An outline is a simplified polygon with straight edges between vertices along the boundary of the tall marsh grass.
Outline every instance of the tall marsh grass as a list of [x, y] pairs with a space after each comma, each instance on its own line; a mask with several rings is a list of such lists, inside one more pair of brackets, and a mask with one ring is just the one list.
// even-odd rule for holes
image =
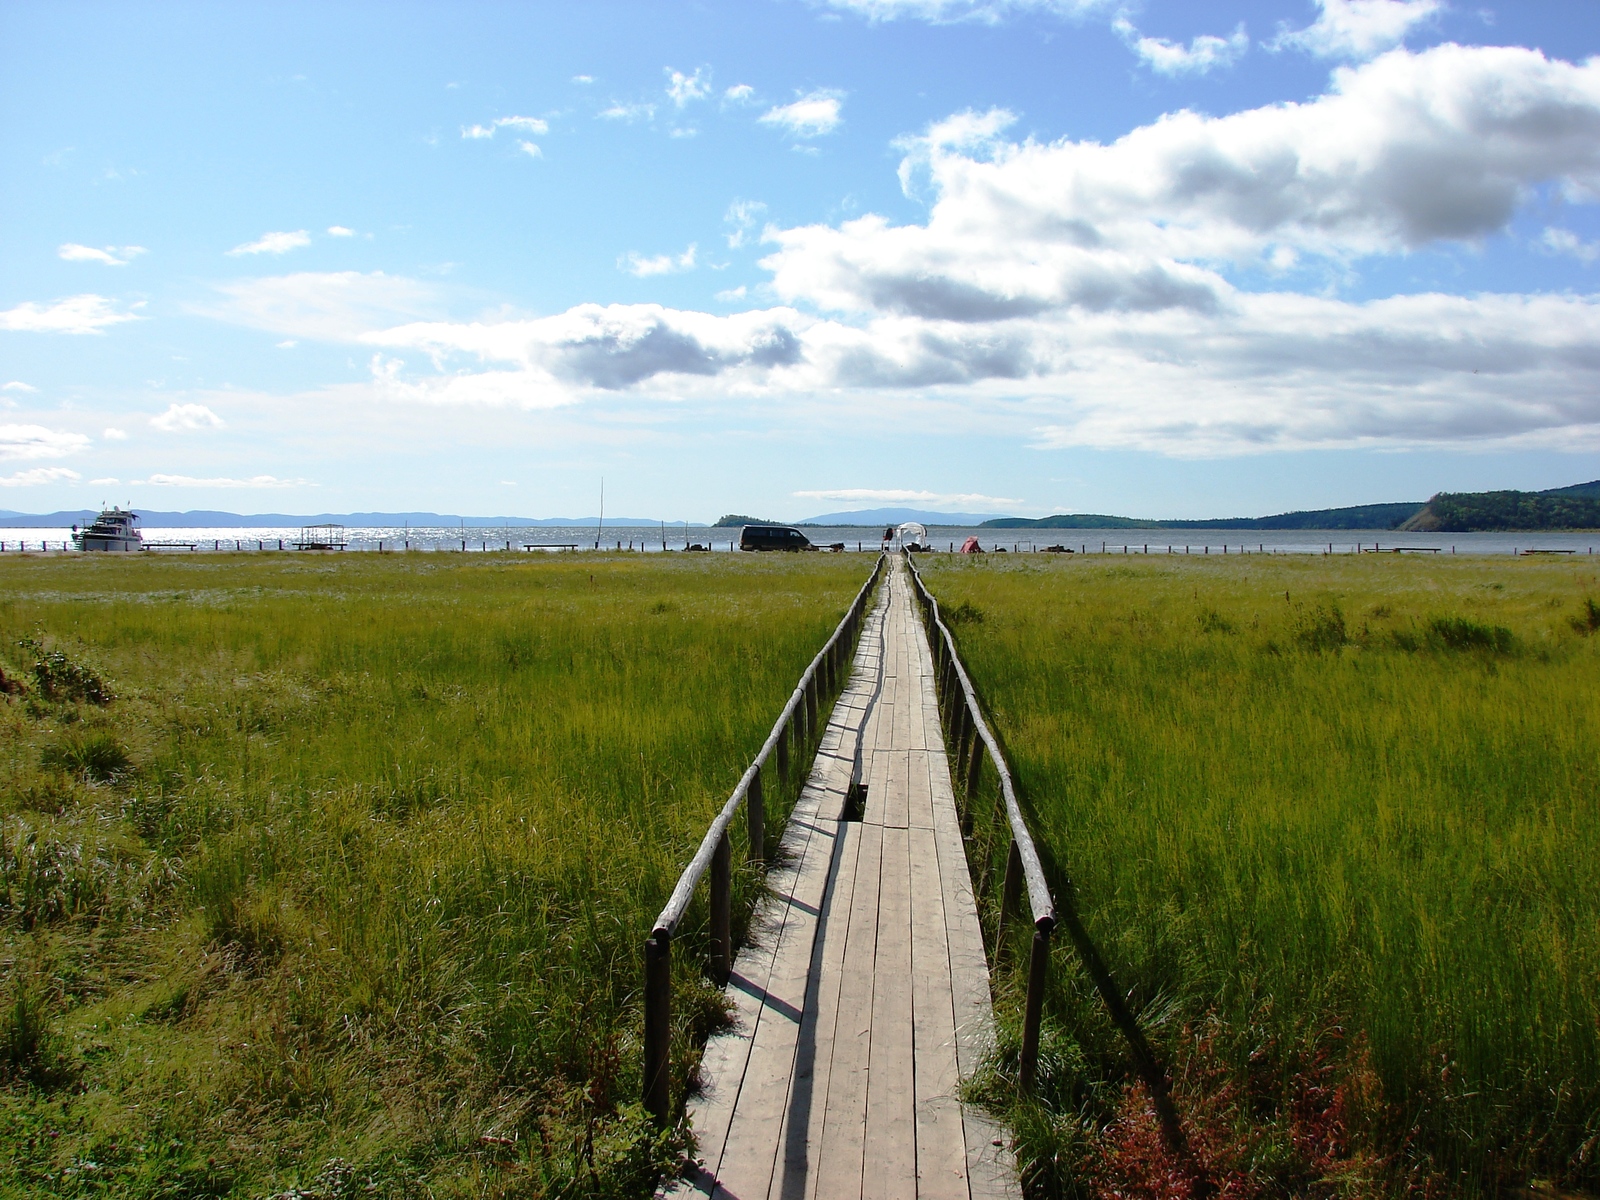
[[[1169, 1070], [1197, 1160], [1228, 1195], [1493, 1193], [1542, 1181], [1593, 1190], [1600, 1182], [1600, 646], [1593, 617], [1600, 584], [1590, 563], [1279, 558], [1080, 560], [990, 559], [931, 562], [924, 574], [941, 603], [966, 612], [960, 647], [1005, 743], [1059, 896], [1070, 897]], [[1010, 1108], [1032, 1195], [1190, 1195], [1193, 1173], [1164, 1149], [1120, 1041], [1064, 935], [1056, 938], [1039, 1101]], [[1003, 840], [987, 809], [989, 781], [978, 799], [974, 868], [993, 905]], [[1020, 1012], [1020, 945], [1009, 946], [997, 977], [1006, 1021]], [[1004, 1098], [1005, 1055], [991, 1096]]]
[[[25, 688], [0, 700], [0, 1013], [0, 1192], [8, 1195], [253, 1196], [295, 1187], [325, 1195], [642, 1195], [675, 1148], [638, 1111], [639, 945], [680, 870], [869, 568], [862, 558], [591, 555], [558, 559], [438, 555], [9, 558], [0, 563], [0, 668]], [[696, 917], [690, 918], [674, 1008], [687, 1033], [721, 1020], [719, 996], [696, 978]], [[682, 1037], [676, 1074], [692, 1069], [692, 1038]]]

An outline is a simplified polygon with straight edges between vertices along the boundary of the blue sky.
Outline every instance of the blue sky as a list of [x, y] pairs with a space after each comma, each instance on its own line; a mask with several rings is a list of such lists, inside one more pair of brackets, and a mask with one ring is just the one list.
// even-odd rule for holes
[[414, 509], [537, 516], [593, 513], [604, 476], [609, 510], [706, 520], [730, 509], [788, 517], [889, 503], [964, 511], [1209, 516], [1424, 497], [1437, 490], [1554, 486], [1600, 476], [1600, 63], [1600, 6], [1572, 3], [1477, 6], [1409, 0], [1117, 4], [1078, 0], [744, 0], [740, 3], [252, 5], [5, 3], [0, 11], [0, 507], [35, 512], [123, 499], [148, 508], [307, 511]]

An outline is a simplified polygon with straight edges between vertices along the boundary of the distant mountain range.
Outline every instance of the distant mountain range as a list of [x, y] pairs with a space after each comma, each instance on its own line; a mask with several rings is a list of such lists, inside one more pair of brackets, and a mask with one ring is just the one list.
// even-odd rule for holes
[[[329, 522], [355, 526], [391, 526], [493, 528], [521, 527], [594, 526], [600, 520], [596, 516], [535, 519], [503, 516], [480, 517], [424, 512], [380, 512], [300, 514], [269, 513], [244, 515], [210, 510], [170, 512], [139, 509], [140, 523], [144, 528], [301, 526]], [[82, 509], [35, 515], [0, 509], [0, 527], [58, 527], [93, 522], [99, 510]], [[661, 520], [607, 516], [604, 523], [608, 527], [638, 526], [659, 527]], [[682, 528], [683, 521], [669, 521], [665, 524]], [[699, 522], [688, 522], [691, 527], [705, 527]]]
[[[992, 529], [1117, 529], [1398, 530], [1433, 532], [1471, 532], [1600, 529], [1600, 480], [1535, 492], [1439, 493], [1427, 500], [1296, 511], [1255, 518], [1179, 519], [1153, 520], [1102, 514], [1062, 514], [1035, 519], [968, 513], [949, 513], [898, 507], [826, 513], [786, 525], [883, 527], [913, 521], [930, 526], [982, 527]], [[392, 526], [485, 528], [595, 526], [599, 517], [533, 518], [507, 516], [479, 517], [424, 512], [372, 512], [304, 515], [273, 513], [244, 515], [210, 510], [175, 512], [139, 510], [144, 528], [295, 526], [331, 522], [354, 526]], [[91, 522], [99, 511], [83, 509], [31, 515], [0, 508], [0, 527], [60, 527]], [[660, 527], [659, 518], [606, 517], [605, 527]], [[715, 527], [773, 523], [731, 513], [719, 519]], [[686, 522], [668, 520], [665, 525], [682, 529]], [[702, 522], [688, 522], [689, 528], [707, 528]]]

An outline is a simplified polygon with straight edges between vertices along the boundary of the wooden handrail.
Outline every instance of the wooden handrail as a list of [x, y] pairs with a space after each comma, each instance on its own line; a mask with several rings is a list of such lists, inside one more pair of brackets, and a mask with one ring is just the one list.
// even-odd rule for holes
[[968, 817], [983, 761], [978, 748], [986, 749], [998, 776], [1011, 837], [1002, 891], [1000, 915], [1001, 925], [1014, 910], [1025, 886], [1034, 927], [1030, 957], [1018, 1082], [1024, 1092], [1031, 1092], [1035, 1085], [1044, 993], [1047, 981], [1050, 935], [1057, 922], [1057, 913], [1038, 853], [1017, 799], [1011, 773], [997, 741], [985, 719], [970, 678], [960, 658], [954, 639], [940, 615], [938, 602], [924, 584], [909, 551], [905, 556], [918, 598], [939, 636], [933, 644], [936, 677], [950, 680], [944, 695], [958, 690], [962, 701], [950, 714], [951, 736], [956, 745], [956, 775], [966, 781]]
[[725, 981], [732, 967], [733, 949], [730, 943], [731, 861], [729, 833], [740, 805], [747, 802], [749, 859], [757, 864], [764, 860], [765, 822], [762, 769], [776, 750], [780, 774], [787, 768], [790, 730], [798, 717], [801, 745], [815, 733], [824, 695], [842, 679], [871, 594], [881, 576], [889, 556], [881, 552], [871, 573], [830, 638], [807, 667], [763, 745], [707, 831], [697, 851], [681, 875], [645, 942], [644, 1047], [643, 1101], [646, 1108], [660, 1125], [670, 1122], [671, 941], [707, 869], [712, 872], [712, 968], [720, 983]]

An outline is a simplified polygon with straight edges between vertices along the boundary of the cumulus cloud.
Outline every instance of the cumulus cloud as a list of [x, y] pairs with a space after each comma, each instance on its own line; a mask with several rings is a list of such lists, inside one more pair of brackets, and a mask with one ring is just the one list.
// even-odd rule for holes
[[173, 403], [166, 411], [151, 418], [150, 423], [154, 428], [168, 432], [175, 432], [222, 428], [226, 423], [205, 405], [190, 403]]
[[1281, 32], [1270, 48], [1294, 47], [1321, 57], [1355, 59], [1366, 59], [1399, 45], [1414, 28], [1431, 20], [1446, 7], [1442, 0], [1318, 0], [1321, 12], [1317, 21], [1302, 30]]
[[124, 440], [128, 439], [129, 435], [125, 430], [114, 427], [106, 427], [102, 433], [102, 437], [107, 440]]
[[82, 335], [104, 333], [105, 329], [117, 324], [140, 319], [135, 312], [117, 310], [113, 301], [95, 294], [84, 294], [48, 303], [26, 302], [8, 310], [0, 311], [0, 330], [27, 332], [49, 332]]
[[707, 98], [711, 93], [710, 71], [705, 68], [698, 68], [689, 76], [669, 67], [664, 69], [668, 77], [667, 94], [677, 108], [681, 110], [690, 102]]
[[26, 469], [8, 476], [0, 476], [0, 487], [21, 487], [36, 486], [54, 483], [79, 482], [83, 477], [77, 472], [63, 467]]
[[111, 266], [126, 266], [134, 258], [147, 252], [144, 247], [132, 246], [95, 248], [75, 243], [65, 243], [58, 248], [58, 255], [62, 260], [76, 262], [95, 262]]
[[1196, 36], [1188, 46], [1165, 39], [1144, 36], [1124, 17], [1119, 16], [1113, 23], [1113, 27], [1136, 54], [1155, 72], [1166, 75], [1205, 74], [1214, 68], [1231, 66], [1249, 48], [1249, 40], [1242, 22], [1228, 38], [1211, 35]]
[[675, 256], [666, 254], [647, 257], [631, 252], [619, 260], [618, 267], [640, 278], [692, 270], [696, 262], [697, 246], [691, 243], [682, 254]]
[[355, 231], [350, 228], [338, 225], [328, 226], [326, 231], [328, 235], [341, 238], [352, 237], [355, 235]]
[[491, 139], [499, 129], [508, 128], [521, 131], [531, 135], [542, 135], [548, 133], [549, 125], [544, 119], [522, 116], [508, 116], [495, 119], [487, 124], [477, 124], [463, 127], [461, 136], [466, 139]]
[[[1566, 64], [1525, 49], [1440, 47], [1418, 54], [1398, 49], [1362, 66], [1340, 68], [1326, 96], [1219, 117], [1174, 113], [1110, 143], [1013, 141], [1007, 112], [955, 114], [904, 145], [903, 185], [930, 202], [924, 222], [899, 225], [875, 214], [836, 224], [764, 229], [775, 306], [721, 316], [654, 305], [583, 305], [545, 318], [384, 321], [385, 308], [335, 304], [304, 324], [375, 351], [366, 398], [395, 403], [554, 407], [603, 398], [609, 403], [760, 402], [763, 411], [835, 410], [841, 422], [859, 420], [864, 406], [933, 428], [1004, 430], [1042, 447], [1126, 447], [1192, 456], [1339, 446], [1468, 445], [1600, 450], [1600, 297], [1423, 294], [1357, 302], [1285, 291], [1249, 291], [1229, 277], [1232, 267], [1323, 260], [1342, 270], [1361, 257], [1498, 234], [1534, 188], [1557, 188], [1577, 204], [1600, 193], [1600, 64]], [[237, 309], [283, 325], [323, 284], [278, 281]], [[755, 210], [729, 209], [730, 226], [754, 229]], [[403, 287], [402, 281], [349, 276], [353, 287]], [[1581, 242], [1552, 235], [1545, 248], [1575, 254]], [[292, 304], [263, 301], [275, 288], [297, 297]]]
[[524, 153], [533, 158], [543, 158], [542, 149], [537, 144], [524, 140], [519, 140], [518, 145], [519, 149]]
[[971, 21], [993, 24], [1017, 13], [1039, 12], [1068, 17], [1076, 17], [1117, 6], [1121, 0], [827, 0], [829, 7], [854, 14], [876, 22], [904, 19], [916, 19], [938, 24]]
[[10, 392], [35, 393], [39, 390], [31, 385], [21, 381], [9, 381], [0, 387], [0, 391]]
[[0, 460], [32, 460], [64, 457], [81, 450], [89, 444], [89, 438], [80, 434], [54, 430], [36, 424], [0, 424]]
[[1398, 49], [1364, 66], [1337, 70], [1332, 92], [1306, 103], [1275, 105], [1217, 118], [1184, 111], [1138, 128], [1114, 143], [1006, 141], [1009, 112], [958, 113], [911, 142], [900, 172], [908, 190], [924, 186], [934, 200], [926, 224], [897, 226], [874, 214], [836, 226], [806, 226], [768, 233], [777, 250], [764, 260], [779, 296], [850, 312], [892, 311], [941, 319], [984, 321], [1066, 307], [1094, 311], [1216, 310], [1228, 301], [1219, 266], [1284, 262], [1284, 250], [1340, 261], [1448, 240], [1474, 241], [1502, 231], [1531, 188], [1546, 181], [1591, 194], [1600, 186], [1600, 60], [1574, 66], [1527, 49], [1444, 46], [1416, 55]]
[[723, 94], [724, 101], [736, 104], [744, 104], [753, 101], [755, 94], [755, 89], [749, 84], [737, 84], [726, 89]]
[[197, 477], [184, 475], [156, 473], [145, 479], [132, 481], [134, 486], [204, 487], [211, 488], [289, 488], [309, 485], [309, 481], [302, 479], [282, 479], [269, 475], [259, 475], [244, 479], [224, 477]]
[[267, 232], [255, 241], [241, 244], [226, 252], [230, 256], [265, 254], [281, 255], [289, 251], [309, 245], [311, 240], [306, 230], [300, 230], [289, 232]]
[[842, 122], [841, 109], [845, 92], [831, 89], [818, 89], [802, 96], [792, 103], [771, 108], [758, 119], [762, 123], [777, 127], [796, 137], [813, 138], [834, 132]]

